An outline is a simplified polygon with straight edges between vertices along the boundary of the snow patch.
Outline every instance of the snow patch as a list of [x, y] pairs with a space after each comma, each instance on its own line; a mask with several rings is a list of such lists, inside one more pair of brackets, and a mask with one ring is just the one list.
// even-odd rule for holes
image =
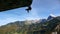
[[55, 17], [57, 17], [53, 14], [50, 14], [50, 16]]

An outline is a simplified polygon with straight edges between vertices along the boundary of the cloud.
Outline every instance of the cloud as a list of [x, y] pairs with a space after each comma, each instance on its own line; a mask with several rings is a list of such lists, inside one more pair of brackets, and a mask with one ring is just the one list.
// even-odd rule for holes
[[22, 20], [23, 19], [18, 19], [21, 18], [20, 16], [13, 14], [2, 12], [4, 13], [0, 13], [0, 26], [3, 25], [4, 25], [11, 22]]
[[11, 22], [17, 21], [16, 18], [9, 17], [9, 18], [4, 19], [0, 19], [0, 26], [3, 25], [4, 25]]

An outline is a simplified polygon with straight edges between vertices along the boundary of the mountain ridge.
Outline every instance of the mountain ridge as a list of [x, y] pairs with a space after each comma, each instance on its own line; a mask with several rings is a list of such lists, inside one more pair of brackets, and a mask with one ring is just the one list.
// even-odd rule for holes
[[[18, 21], [10, 23], [9, 23], [6, 25], [0, 27], [0, 34], [17, 34], [15, 33], [20, 34], [24, 34], [25, 33], [26, 34], [29, 32], [35, 31], [42, 30], [46, 29], [47, 31], [45, 32], [50, 32], [54, 30], [54, 28], [58, 25], [56, 24], [60, 24], [60, 16], [56, 16], [58, 17], [54, 17], [52, 20], [50, 17], [49, 22], [47, 19], [49, 18], [47, 18], [45, 22], [44, 20], [46, 19], [42, 19], [42, 21], [40, 20], [30, 20], [22, 21]], [[24, 32], [24, 33], [23, 33], [23, 32]]]

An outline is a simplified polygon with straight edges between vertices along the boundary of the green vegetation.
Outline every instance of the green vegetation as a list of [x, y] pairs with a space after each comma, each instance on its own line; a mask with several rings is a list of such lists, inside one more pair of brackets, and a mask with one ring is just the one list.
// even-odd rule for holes
[[[17, 21], [13, 23], [10, 23], [6, 25], [0, 27], [0, 34], [34, 34], [35, 33], [40, 34], [42, 30], [44, 33], [45, 34], [50, 34], [53, 30], [54, 32], [54, 30], [59, 23], [60, 25], [60, 18], [59, 20], [57, 16], [56, 18], [50, 20], [45, 22], [46, 23], [41, 24], [43, 23], [34, 23], [36, 24], [33, 23], [28, 25], [24, 23], [27, 23], [24, 21]], [[60, 30], [59, 29], [59, 31], [60, 31]]]

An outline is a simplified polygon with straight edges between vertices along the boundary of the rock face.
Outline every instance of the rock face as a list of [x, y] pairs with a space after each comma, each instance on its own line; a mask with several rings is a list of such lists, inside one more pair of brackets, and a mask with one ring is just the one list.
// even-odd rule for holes
[[56, 18], [54, 16], [50, 15], [47, 19], [48, 20], [52, 20], [50, 19]]
[[41, 19], [40, 22], [43, 23], [47, 21], [47, 19]]
[[28, 7], [31, 6], [33, 0], [0, 0], [0, 12], [7, 10], [18, 8], [24, 7]]

